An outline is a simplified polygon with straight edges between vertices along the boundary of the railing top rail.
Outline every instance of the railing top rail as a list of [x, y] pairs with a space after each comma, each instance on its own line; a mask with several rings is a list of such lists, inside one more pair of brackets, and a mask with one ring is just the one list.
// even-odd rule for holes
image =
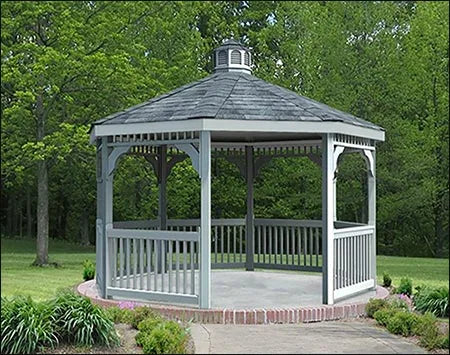
[[334, 223], [334, 227], [339, 229], [344, 228], [352, 227], [363, 226], [367, 226], [366, 224], [354, 222], [342, 221], [335, 221]]
[[[278, 219], [256, 218], [255, 221], [255, 226], [272, 226], [313, 227], [322, 228], [322, 220], [306, 220], [284, 219]], [[159, 220], [137, 220], [135, 221], [121, 221], [113, 223], [114, 228], [121, 228], [125, 229], [138, 228], [159, 228]], [[233, 218], [229, 219], [211, 219], [211, 226], [245, 226], [245, 218]], [[201, 224], [199, 219], [169, 219], [166, 224], [170, 227], [174, 227], [193, 226], [197, 227]]]
[[188, 232], [152, 230], [145, 230], [125, 229], [121, 229], [109, 228], [105, 231], [108, 238], [126, 238], [145, 239], [158, 240], [181, 241], [194, 241], [198, 242], [200, 237], [200, 231]]
[[345, 228], [338, 229], [334, 231], [334, 238], [343, 238], [347, 237], [363, 235], [368, 234], [373, 234], [374, 232], [374, 226], [366, 225], [364, 226], [360, 226]]
[[318, 228], [322, 227], [322, 221], [320, 220], [305, 220], [283, 219], [262, 219], [258, 218], [256, 219], [255, 220], [255, 226], [288, 226], [311, 227], [318, 227]]

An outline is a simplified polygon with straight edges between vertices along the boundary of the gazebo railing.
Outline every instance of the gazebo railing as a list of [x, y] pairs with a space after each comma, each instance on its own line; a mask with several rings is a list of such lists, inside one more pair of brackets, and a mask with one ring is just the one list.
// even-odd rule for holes
[[110, 228], [106, 230], [108, 242], [108, 265], [107, 278], [108, 282], [107, 289], [107, 296], [126, 298], [139, 299], [177, 303], [198, 304], [198, 282], [196, 282], [198, 266], [198, 255], [199, 231], [182, 232], [151, 230]]
[[[256, 218], [254, 222], [254, 266], [258, 268], [312, 271], [320, 272], [322, 267], [321, 221], [311, 220], [265, 219]], [[244, 268], [246, 260], [245, 229], [245, 219], [211, 219], [211, 267], [215, 269], [222, 268]], [[168, 231], [178, 231], [182, 232], [197, 231], [199, 227], [199, 219], [168, 219], [167, 224]], [[143, 220], [139, 221], [114, 222], [114, 228], [157, 230], [159, 225], [158, 220]], [[195, 254], [195, 268], [198, 268], [198, 254]]]
[[263, 268], [293, 270], [314, 271], [321, 271], [322, 265], [322, 247], [321, 236], [322, 222], [313, 220], [296, 220], [274, 219], [255, 219], [255, 267]]
[[334, 298], [339, 299], [367, 289], [373, 288], [376, 285], [374, 260], [375, 256], [374, 243], [374, 226], [363, 225], [365, 226], [357, 226], [335, 229], [334, 236]]

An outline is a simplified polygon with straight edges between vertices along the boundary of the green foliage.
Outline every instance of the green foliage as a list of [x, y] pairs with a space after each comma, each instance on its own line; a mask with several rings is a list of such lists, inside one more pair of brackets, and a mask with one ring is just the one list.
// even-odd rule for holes
[[133, 311], [133, 316], [131, 324], [133, 328], [138, 329], [138, 325], [144, 320], [149, 318], [154, 319], [158, 319], [160, 318], [158, 314], [153, 310], [149, 307], [145, 306], [138, 306], [140, 307], [135, 307]]
[[381, 309], [385, 308], [388, 306], [388, 302], [386, 300], [382, 299], [370, 299], [368, 303], [366, 305], [365, 309], [368, 317], [373, 318], [374, 318], [374, 313]]
[[150, 327], [151, 331], [144, 333], [144, 335], [139, 338], [143, 349], [144, 354], [185, 354], [186, 352], [187, 335], [184, 329], [177, 323], [173, 321], [166, 321], [160, 323], [154, 327]]
[[122, 309], [117, 306], [113, 306], [105, 309], [105, 312], [109, 319], [113, 322], [117, 324], [118, 323], [126, 323], [130, 324], [133, 320], [134, 316], [134, 312], [132, 309], [128, 309], [126, 308]]
[[436, 322], [437, 322], [436, 318], [432, 313], [428, 312], [423, 315], [418, 317], [418, 320], [411, 330], [414, 335], [423, 336], [427, 331], [430, 328], [436, 327]]
[[395, 290], [397, 294], [406, 294], [407, 296], [411, 296], [413, 288], [412, 281], [410, 278], [406, 277], [400, 280], [400, 284]]
[[378, 324], [385, 326], [390, 333], [406, 336], [415, 335], [419, 336], [419, 340], [420, 344], [430, 350], [438, 348], [448, 348], [448, 335], [443, 335], [439, 329], [436, 318], [433, 314], [429, 312], [422, 315], [403, 310], [396, 309], [391, 307], [382, 308], [374, 313], [374, 317]]
[[[390, 255], [447, 256], [448, 252], [449, 161], [448, 98], [448, 2], [117, 2], [106, 5], [101, 2], [1, 2], [2, 24], [2, 130], [1, 134], [2, 196], [7, 203], [2, 205], [2, 227], [7, 226], [11, 208], [19, 214], [26, 209], [21, 205], [27, 191], [31, 194], [32, 211], [36, 209], [36, 164], [44, 159], [49, 165], [50, 235], [78, 241], [86, 225], [90, 225], [91, 240], [95, 229], [95, 147], [89, 144], [87, 131], [93, 121], [202, 77], [211, 69], [210, 52], [224, 37], [233, 36], [252, 47], [256, 76], [381, 125], [387, 130], [386, 141], [379, 145], [377, 155], [377, 251]], [[262, 217], [320, 218], [320, 170], [308, 159], [275, 160], [262, 170], [255, 183], [255, 216]], [[119, 219], [155, 218], [157, 205], [155, 175], [141, 157], [121, 161], [115, 177], [114, 218]], [[366, 221], [365, 167], [361, 158], [347, 156], [339, 162], [337, 215], [341, 220]], [[245, 184], [235, 168], [225, 161], [213, 162], [213, 217], [241, 217], [245, 212]], [[176, 165], [168, 179], [169, 218], [197, 217], [199, 212], [199, 186], [196, 174], [188, 160]], [[45, 120], [44, 138], [37, 137], [37, 118]]]
[[94, 279], [95, 275], [95, 264], [90, 260], [85, 260], [83, 263], [83, 279], [86, 281]]
[[408, 336], [412, 334], [413, 329], [416, 325], [418, 321], [418, 316], [414, 313], [403, 311], [397, 311], [389, 317], [386, 322], [386, 327], [388, 331], [394, 334], [399, 334], [404, 336]]
[[110, 320], [105, 312], [98, 306], [93, 304], [88, 298], [76, 295], [72, 292], [68, 291], [61, 291], [51, 303], [54, 310], [54, 314], [56, 322], [55, 325], [61, 338], [70, 343], [89, 346], [95, 344], [100, 344], [110, 346], [118, 344], [119, 340], [114, 327], [114, 323]]
[[383, 284], [382, 282], [383, 287], [390, 287], [392, 283], [392, 280], [388, 273], [384, 272], [383, 275]]
[[419, 341], [420, 344], [430, 350], [440, 348], [444, 348], [448, 349], [448, 335], [442, 335], [439, 330], [436, 324], [433, 324], [428, 327], [424, 328]]
[[19, 297], [9, 300], [2, 297], [1, 302], [1, 354], [11, 353], [15, 354], [34, 353], [40, 350], [44, 347], [52, 347], [58, 344], [58, 339], [54, 329], [56, 318], [52, 309], [46, 303], [36, 303], [30, 298]]
[[437, 288], [429, 287], [421, 287], [423, 288], [418, 288], [418, 290], [414, 296], [413, 301], [414, 301], [415, 309], [421, 313], [430, 312], [439, 317], [449, 317], [449, 291], [448, 287], [441, 287]]
[[139, 331], [135, 338], [136, 342], [139, 346], [143, 346], [145, 341], [147, 341], [143, 339], [146, 338], [153, 330], [154, 329], [162, 323], [165, 321], [162, 318], [158, 317], [151, 317], [143, 320], [139, 323], [137, 328]]
[[388, 304], [389, 308], [397, 310], [403, 310], [405, 311], [409, 310], [409, 307], [406, 301], [401, 299], [395, 298], [391, 298], [388, 302]]
[[382, 308], [374, 313], [373, 316], [373, 317], [379, 325], [386, 326], [390, 318], [394, 316], [398, 311], [394, 309], [390, 308]]

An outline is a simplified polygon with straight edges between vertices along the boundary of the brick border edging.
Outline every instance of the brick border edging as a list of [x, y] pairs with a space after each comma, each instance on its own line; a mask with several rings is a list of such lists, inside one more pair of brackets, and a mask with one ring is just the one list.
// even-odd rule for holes
[[[135, 302], [135, 303], [148, 306], [166, 318], [186, 322], [192, 321], [197, 323], [214, 324], [269, 324], [274, 323], [281, 324], [304, 323], [346, 319], [361, 317], [366, 315], [365, 309], [366, 303], [363, 302], [351, 304], [331, 305], [292, 308], [254, 309], [208, 309], [186, 308], [174, 306]], [[121, 301], [109, 299], [104, 299], [87, 294], [89, 281], [77, 285], [76, 290], [79, 294], [90, 298], [92, 302], [103, 307], [117, 306]], [[381, 286], [377, 286], [375, 298], [386, 299], [390, 292]]]

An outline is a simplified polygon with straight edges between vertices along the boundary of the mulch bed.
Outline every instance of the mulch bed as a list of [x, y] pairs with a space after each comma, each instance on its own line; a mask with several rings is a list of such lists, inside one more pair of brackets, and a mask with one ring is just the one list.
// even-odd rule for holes
[[[135, 341], [135, 337], [138, 331], [128, 324], [115, 324], [115, 327], [120, 338], [120, 346], [114, 347], [99, 346], [83, 347], [65, 344], [59, 344], [55, 349], [45, 349], [41, 354], [143, 354], [142, 348], [140, 348]], [[188, 339], [187, 350], [187, 354], [194, 354], [195, 352], [194, 344], [191, 335]]]

